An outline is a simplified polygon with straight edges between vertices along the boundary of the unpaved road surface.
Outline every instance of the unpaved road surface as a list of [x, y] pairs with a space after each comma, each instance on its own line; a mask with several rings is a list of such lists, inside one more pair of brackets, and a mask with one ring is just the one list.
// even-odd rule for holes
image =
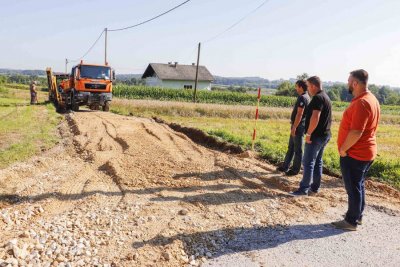
[[173, 130], [166, 125], [149, 119], [120, 116], [109, 113], [83, 111], [66, 115], [66, 120], [60, 127], [62, 142], [51, 150], [29, 160], [0, 171], [0, 266], [174, 266], [197, 265], [254, 266], [297, 265], [303, 266], [341, 264], [352, 265], [398, 265], [400, 250], [400, 193], [390, 187], [374, 182], [368, 181], [368, 207], [364, 225], [355, 234], [334, 230], [328, 223], [339, 218], [344, 213], [347, 199], [340, 179], [324, 176], [322, 192], [313, 197], [292, 198], [286, 193], [296, 188], [300, 177], [287, 178], [274, 171], [274, 167], [247, 155], [228, 154], [196, 144], [185, 135]]

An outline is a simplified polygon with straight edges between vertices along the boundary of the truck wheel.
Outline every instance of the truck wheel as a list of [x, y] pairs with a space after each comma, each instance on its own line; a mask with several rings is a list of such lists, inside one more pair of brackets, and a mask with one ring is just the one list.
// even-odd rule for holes
[[75, 102], [74, 98], [72, 101], [71, 109], [74, 111], [79, 111], [79, 104]]
[[71, 101], [71, 109], [74, 111], [79, 111], [79, 105], [76, 101], [74, 93], [72, 93], [71, 98], [72, 98]]
[[79, 105], [75, 103], [72, 105], [72, 110], [76, 112], [77, 111], [79, 111]]
[[103, 111], [108, 112], [110, 107], [110, 101], [106, 101], [103, 107], [102, 106]]

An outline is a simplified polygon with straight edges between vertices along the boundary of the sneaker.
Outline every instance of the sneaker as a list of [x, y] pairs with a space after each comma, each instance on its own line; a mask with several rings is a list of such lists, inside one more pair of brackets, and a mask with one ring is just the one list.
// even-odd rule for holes
[[290, 196], [296, 197], [303, 196], [307, 196], [309, 195], [305, 192], [299, 189], [300, 190], [297, 190], [288, 194], [292, 195]]
[[289, 169], [282, 167], [284, 166], [280, 166], [275, 170], [282, 172], [287, 172], [288, 170]]
[[349, 223], [345, 220], [340, 220], [342, 221], [332, 222], [332, 226], [333, 225], [338, 229], [340, 229], [350, 231], [355, 231], [357, 230], [357, 226], [355, 226]]
[[[362, 218], [361, 218], [357, 220], [356, 221], [357, 225], [362, 225]], [[344, 213], [343, 218], [346, 218], [346, 214], [345, 215]]]
[[285, 172], [285, 175], [290, 176], [294, 176], [298, 174], [299, 172], [294, 171], [293, 169], [289, 169], [289, 170]]

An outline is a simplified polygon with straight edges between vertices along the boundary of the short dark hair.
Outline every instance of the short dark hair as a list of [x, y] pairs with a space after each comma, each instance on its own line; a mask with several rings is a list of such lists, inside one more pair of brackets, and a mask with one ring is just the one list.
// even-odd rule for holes
[[318, 88], [321, 89], [321, 81], [319, 77], [317, 76], [314, 76], [310, 77], [306, 80], [310, 83], [314, 85]]
[[367, 71], [366, 71], [362, 69], [357, 69], [359, 70], [355, 70], [351, 72], [350, 71], [350, 75], [360, 82], [364, 84], [365, 85], [367, 85], [369, 76]]
[[305, 91], [307, 91], [307, 85], [305, 81], [303, 80], [297, 80], [295, 84], [300, 87]]

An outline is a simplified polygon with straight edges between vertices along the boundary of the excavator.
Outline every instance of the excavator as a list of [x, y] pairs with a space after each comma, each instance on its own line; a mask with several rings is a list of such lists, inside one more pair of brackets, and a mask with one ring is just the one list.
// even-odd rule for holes
[[77, 111], [79, 110], [80, 106], [86, 106], [93, 110], [98, 110], [109, 111], [112, 98], [112, 84], [115, 79], [115, 72], [108, 64], [102, 65], [87, 64], [82, 61], [79, 64], [73, 67], [70, 74], [62, 73], [53, 73], [51, 68], [46, 69], [49, 88], [49, 100], [54, 102], [58, 112], [64, 112], [68, 110]]

